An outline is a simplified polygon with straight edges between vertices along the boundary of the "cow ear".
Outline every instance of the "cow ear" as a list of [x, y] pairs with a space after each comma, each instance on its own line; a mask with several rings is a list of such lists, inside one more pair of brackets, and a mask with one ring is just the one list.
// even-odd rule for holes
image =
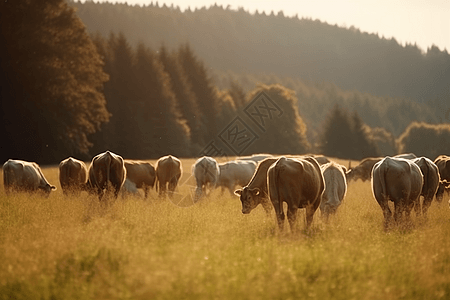
[[259, 196], [260, 192], [259, 188], [255, 188], [251, 190], [252, 193], [257, 196], [258, 194]]
[[238, 189], [234, 191], [234, 194], [240, 196], [241, 195], [243, 190], [242, 189]]
[[342, 166], [342, 168], [345, 174], [346, 173], [347, 173], [348, 170], [347, 169], [345, 166]]

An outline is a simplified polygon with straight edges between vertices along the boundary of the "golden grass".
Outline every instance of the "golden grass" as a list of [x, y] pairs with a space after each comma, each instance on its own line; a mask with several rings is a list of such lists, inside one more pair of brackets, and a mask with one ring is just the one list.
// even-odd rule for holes
[[300, 233], [279, 234], [274, 216], [267, 218], [261, 206], [248, 215], [242, 215], [239, 198], [217, 190], [208, 198], [194, 205], [190, 202], [189, 172], [193, 159], [183, 159], [184, 174], [174, 202], [182, 200], [181, 207], [166, 199], [158, 199], [154, 190], [148, 200], [133, 197], [121, 198], [108, 207], [101, 206], [95, 198], [83, 193], [80, 197], [64, 198], [58, 182], [57, 167], [44, 168], [43, 172], [49, 181], [59, 188], [47, 198], [24, 194], [6, 197], [2, 188], [0, 195], [0, 299], [231, 299], [296, 299], [301, 298], [324, 299], [448, 299], [450, 295], [450, 212], [447, 206], [433, 203], [429, 211], [427, 223], [413, 216], [414, 227], [384, 231], [382, 212], [372, 195], [369, 183], [355, 182], [350, 184], [345, 202], [328, 224], [322, 223], [319, 210], [315, 215], [311, 232], [304, 231], [304, 213], [300, 211]]

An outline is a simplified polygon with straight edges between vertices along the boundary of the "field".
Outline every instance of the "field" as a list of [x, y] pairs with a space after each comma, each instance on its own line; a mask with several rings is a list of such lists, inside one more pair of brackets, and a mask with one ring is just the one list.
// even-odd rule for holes
[[439, 206], [434, 201], [429, 211], [427, 221], [413, 217], [413, 226], [384, 231], [382, 212], [372, 195], [370, 184], [359, 181], [350, 183], [347, 195], [337, 214], [326, 223], [321, 220], [319, 209], [315, 214], [312, 230], [304, 231], [304, 212], [299, 210], [300, 230], [297, 234], [278, 232], [274, 215], [267, 217], [261, 206], [248, 215], [242, 215], [239, 197], [216, 190], [207, 198], [193, 205], [190, 198], [192, 180], [188, 177], [193, 159], [183, 159], [183, 167], [185, 172], [173, 201], [158, 198], [154, 190], [148, 200], [136, 197], [120, 198], [108, 207], [101, 206], [96, 198], [83, 193], [77, 197], [64, 197], [59, 185], [57, 167], [42, 168], [48, 181], [59, 188], [47, 198], [35, 195], [19, 194], [8, 197], [0, 190], [0, 299], [300, 299], [450, 299], [450, 210], [445, 202]]

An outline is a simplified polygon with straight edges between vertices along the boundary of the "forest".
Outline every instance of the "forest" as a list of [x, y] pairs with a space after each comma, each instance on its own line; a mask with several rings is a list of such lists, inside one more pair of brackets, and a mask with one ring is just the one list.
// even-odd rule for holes
[[[2, 161], [15, 157], [52, 165], [71, 155], [87, 160], [97, 153], [108, 149], [128, 158], [150, 159], [169, 154], [185, 157], [196, 157], [202, 155], [244, 155], [258, 152], [283, 153], [320, 153], [334, 157], [360, 159], [368, 156], [385, 155], [411, 151], [433, 158], [449, 149], [445, 141], [450, 134], [450, 86], [450, 55], [434, 46], [424, 52], [415, 45], [400, 46], [395, 40], [389, 40], [351, 28], [341, 28], [315, 20], [286, 17], [280, 12], [268, 15], [215, 6], [182, 12], [178, 7], [158, 6], [157, 2], [144, 7], [121, 4], [53, 0], [45, 2], [24, 1], [20, 3], [0, 3], [2, 23], [2, 44], [7, 46], [0, 49], [3, 79], [1, 84], [2, 126], [6, 140], [11, 141], [2, 147]], [[15, 20], [22, 20], [21, 27], [15, 26]]]

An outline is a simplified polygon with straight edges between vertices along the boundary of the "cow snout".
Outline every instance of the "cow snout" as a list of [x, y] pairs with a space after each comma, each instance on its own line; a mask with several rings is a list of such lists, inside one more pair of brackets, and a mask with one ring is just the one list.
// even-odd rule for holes
[[250, 212], [250, 210], [245, 208], [243, 210], [242, 208], [242, 213], [245, 214], [249, 214]]

